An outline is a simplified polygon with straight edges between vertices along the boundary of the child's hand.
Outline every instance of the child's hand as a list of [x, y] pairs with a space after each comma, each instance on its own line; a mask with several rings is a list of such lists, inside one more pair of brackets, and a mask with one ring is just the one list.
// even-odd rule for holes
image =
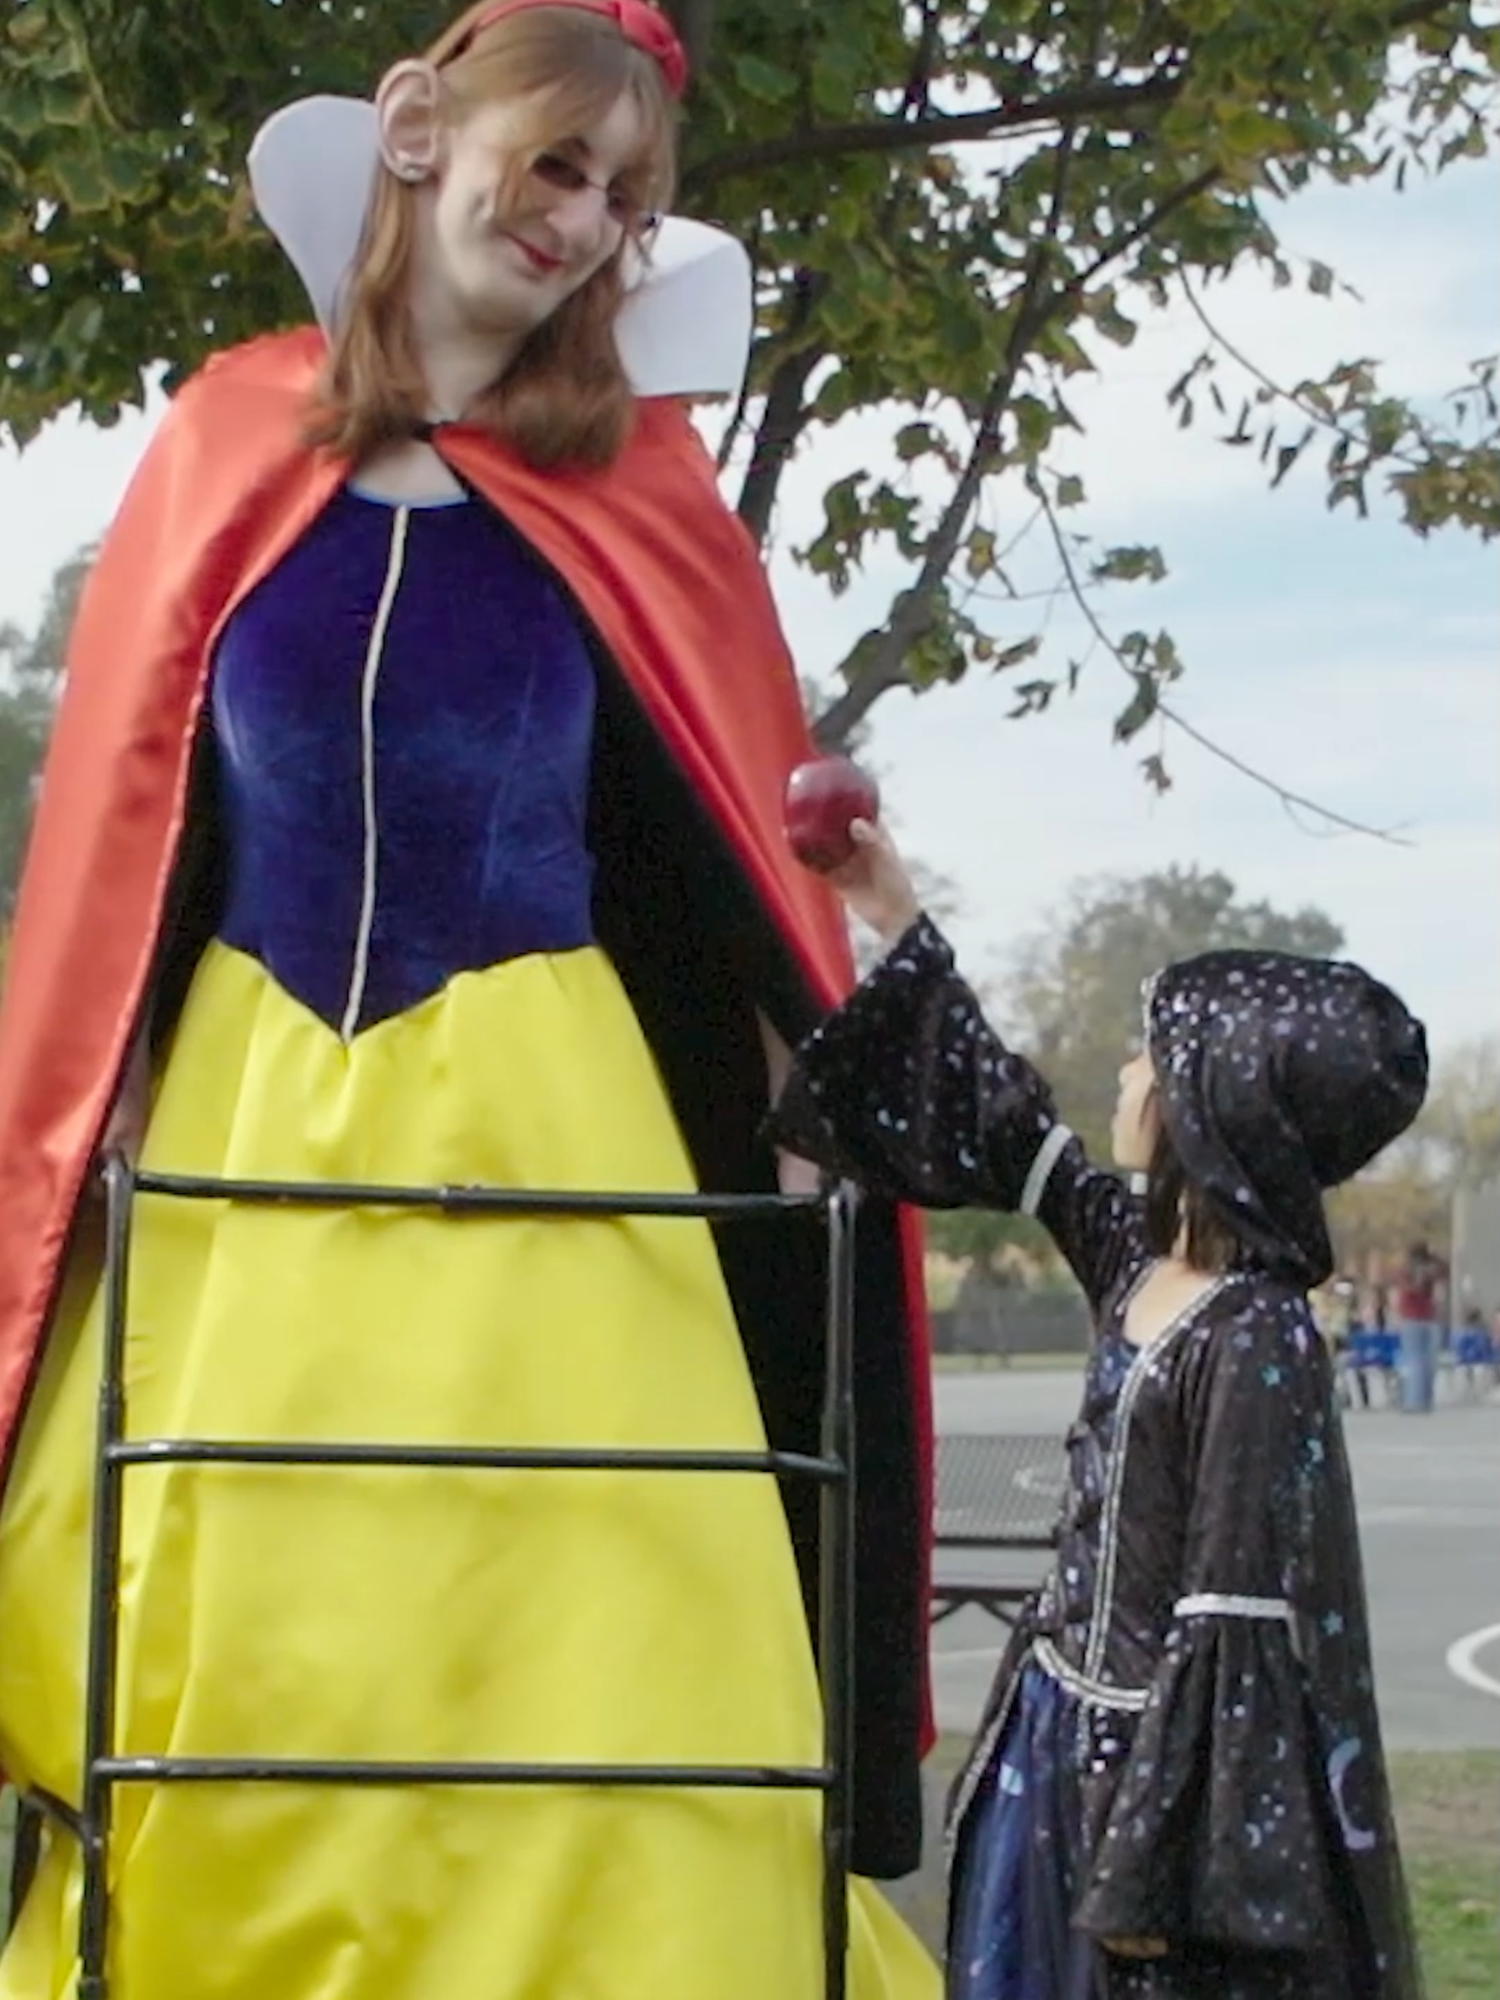
[[1140, 1936], [1136, 1937], [1107, 1937], [1101, 1941], [1105, 1950], [1116, 1956], [1133, 1959], [1153, 1959], [1165, 1956], [1169, 1949], [1167, 1940], [1156, 1937]]
[[841, 897], [845, 904], [887, 943], [893, 945], [920, 915], [920, 905], [910, 876], [893, 840], [882, 825], [865, 819], [855, 819], [849, 829], [856, 850], [850, 859], [828, 872], [825, 878]]

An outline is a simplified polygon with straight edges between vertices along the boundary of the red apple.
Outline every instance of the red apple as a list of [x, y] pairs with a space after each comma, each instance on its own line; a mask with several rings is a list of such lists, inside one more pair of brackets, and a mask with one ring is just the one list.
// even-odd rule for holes
[[787, 783], [784, 804], [784, 823], [788, 841], [799, 862], [822, 874], [845, 863], [855, 851], [850, 829], [855, 819], [877, 820], [880, 802], [877, 783], [844, 755], [828, 755], [804, 763], [793, 770]]

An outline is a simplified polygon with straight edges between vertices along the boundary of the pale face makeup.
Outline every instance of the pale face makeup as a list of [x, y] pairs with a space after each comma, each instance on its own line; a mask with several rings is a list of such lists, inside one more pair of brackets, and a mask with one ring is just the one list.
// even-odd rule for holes
[[545, 321], [619, 250], [631, 218], [617, 183], [636, 160], [641, 142], [641, 114], [632, 99], [624, 94], [591, 126], [548, 150], [527, 173], [512, 207], [501, 210], [501, 184], [516, 125], [515, 108], [505, 104], [486, 105], [443, 134], [433, 172], [419, 190], [413, 305], [420, 324], [444, 334], [519, 342]]

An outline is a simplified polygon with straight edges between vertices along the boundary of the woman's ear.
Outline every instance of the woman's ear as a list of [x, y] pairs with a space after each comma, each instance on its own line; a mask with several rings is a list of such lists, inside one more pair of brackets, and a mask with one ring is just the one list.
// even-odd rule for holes
[[434, 65], [416, 58], [398, 62], [383, 78], [376, 93], [380, 153], [385, 166], [400, 179], [415, 183], [429, 178], [438, 169], [441, 145], [440, 82]]

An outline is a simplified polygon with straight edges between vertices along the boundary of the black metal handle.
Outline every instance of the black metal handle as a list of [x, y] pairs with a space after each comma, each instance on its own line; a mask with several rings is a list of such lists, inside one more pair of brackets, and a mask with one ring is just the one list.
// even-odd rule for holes
[[[78, 2000], [108, 2000], [109, 1892], [107, 1870], [115, 1784], [237, 1783], [384, 1786], [587, 1786], [815, 1791], [822, 1795], [823, 1915], [826, 2000], [846, 2000], [852, 1738], [852, 1670], [849, 1653], [854, 1593], [854, 1229], [857, 1195], [848, 1184], [827, 1185], [816, 1194], [707, 1195], [285, 1182], [140, 1172], [120, 1153], [104, 1162], [106, 1249], [103, 1290], [104, 1358], [98, 1403], [82, 1809], [53, 1815], [80, 1840], [83, 1866]], [[341, 1469], [616, 1470], [648, 1475], [689, 1473], [811, 1479], [821, 1486], [819, 1550], [819, 1663], [824, 1715], [824, 1756], [821, 1766], [618, 1765], [119, 1755], [115, 1743], [124, 1472], [133, 1467], [169, 1464], [311, 1466]], [[821, 1215], [828, 1238], [825, 1380], [819, 1452], [469, 1446], [331, 1440], [290, 1443], [256, 1440], [126, 1437], [124, 1361], [133, 1206], [137, 1196], [300, 1209], [375, 1207], [427, 1210], [455, 1218], [523, 1216], [679, 1217], [718, 1223], [801, 1213]]]

